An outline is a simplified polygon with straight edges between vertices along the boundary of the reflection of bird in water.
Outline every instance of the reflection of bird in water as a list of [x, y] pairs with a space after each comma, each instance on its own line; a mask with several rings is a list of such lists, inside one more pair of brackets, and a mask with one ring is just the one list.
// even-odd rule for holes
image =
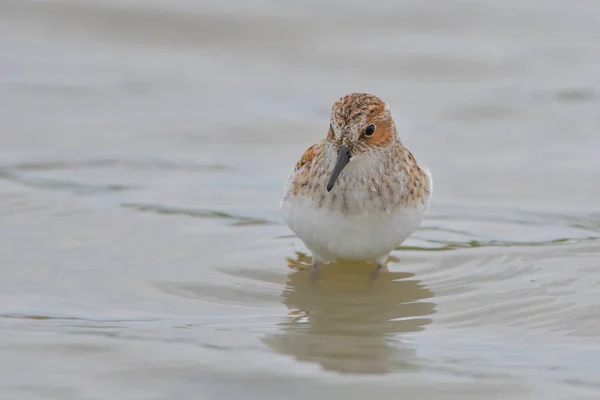
[[402, 333], [420, 331], [433, 320], [428, 317], [434, 313], [435, 303], [422, 301], [433, 297], [433, 292], [423, 286], [418, 280], [410, 279], [414, 274], [395, 272], [382, 273], [376, 280], [369, 279], [367, 273], [372, 267], [365, 263], [354, 263], [344, 262], [331, 264], [324, 268], [317, 283], [312, 282], [308, 271], [296, 271], [289, 274], [286, 287], [282, 294], [282, 301], [291, 310], [288, 318], [279, 324], [280, 332], [263, 338], [266, 344], [278, 352], [291, 355], [301, 361], [317, 362], [325, 369], [348, 373], [387, 373], [394, 370], [412, 368], [411, 358], [415, 358], [414, 351], [401, 345], [398, 336]]

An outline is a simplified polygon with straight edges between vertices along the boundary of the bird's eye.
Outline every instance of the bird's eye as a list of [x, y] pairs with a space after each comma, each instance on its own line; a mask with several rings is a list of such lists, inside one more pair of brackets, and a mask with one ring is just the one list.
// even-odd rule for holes
[[372, 137], [375, 132], [376, 128], [377, 127], [373, 124], [370, 124], [366, 127], [364, 135], [366, 137]]

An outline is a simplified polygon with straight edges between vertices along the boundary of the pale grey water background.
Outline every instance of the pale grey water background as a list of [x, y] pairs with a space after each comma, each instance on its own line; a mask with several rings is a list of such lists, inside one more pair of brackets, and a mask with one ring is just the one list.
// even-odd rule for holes
[[[600, 387], [600, 1], [562, 1], [270, 1], [228, 2], [101, 0], [43, 1], [1, 0], [0, 13], [0, 399], [364, 399], [599, 399]], [[388, 101], [400, 126], [402, 139], [434, 175], [434, 202], [424, 226], [396, 254], [389, 273], [370, 283], [362, 266], [331, 266], [314, 287], [305, 272], [290, 271], [286, 258], [303, 260], [304, 247], [283, 224], [277, 207], [284, 182], [304, 148], [326, 135], [330, 106], [337, 97], [355, 91], [371, 92]]]

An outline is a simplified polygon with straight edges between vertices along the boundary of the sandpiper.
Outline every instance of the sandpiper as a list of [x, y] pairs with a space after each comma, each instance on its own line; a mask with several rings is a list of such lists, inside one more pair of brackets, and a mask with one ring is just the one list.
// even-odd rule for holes
[[419, 165], [409, 150], [402, 144], [388, 105], [376, 96], [363, 93], [352, 93], [340, 98], [333, 104], [328, 132], [325, 139], [307, 149], [297, 163], [285, 186], [281, 204], [285, 221], [289, 228], [301, 239], [312, 254], [312, 266], [313, 272], [323, 263], [339, 260], [357, 260], [370, 261], [376, 264], [375, 272], [386, 265], [389, 254], [406, 239], [420, 225], [428, 208], [432, 191], [432, 177], [427, 168]]

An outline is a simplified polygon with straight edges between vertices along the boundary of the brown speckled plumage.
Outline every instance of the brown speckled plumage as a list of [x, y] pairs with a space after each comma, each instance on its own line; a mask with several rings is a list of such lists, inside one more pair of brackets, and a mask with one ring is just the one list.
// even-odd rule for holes
[[[331, 125], [326, 139], [308, 148], [295, 166], [294, 173], [289, 182], [290, 190], [285, 196], [304, 196], [313, 198], [317, 207], [327, 207], [338, 210], [344, 214], [354, 214], [367, 211], [358, 204], [365, 202], [350, 199], [345, 195], [347, 191], [366, 193], [367, 201], [375, 205], [382, 210], [408, 206], [414, 203], [428, 201], [430, 194], [430, 177], [418, 164], [411, 152], [403, 145], [397, 135], [396, 126], [387, 105], [377, 97], [366, 94], [351, 94], [341, 98], [334, 103], [331, 115]], [[328, 179], [331, 174], [335, 157], [335, 146], [348, 145], [355, 157], [360, 155], [377, 157], [378, 161], [361, 171], [344, 171], [340, 176], [335, 189], [328, 193], [325, 188]], [[370, 139], [360, 135], [363, 127], [372, 123], [377, 126], [376, 134]]]

